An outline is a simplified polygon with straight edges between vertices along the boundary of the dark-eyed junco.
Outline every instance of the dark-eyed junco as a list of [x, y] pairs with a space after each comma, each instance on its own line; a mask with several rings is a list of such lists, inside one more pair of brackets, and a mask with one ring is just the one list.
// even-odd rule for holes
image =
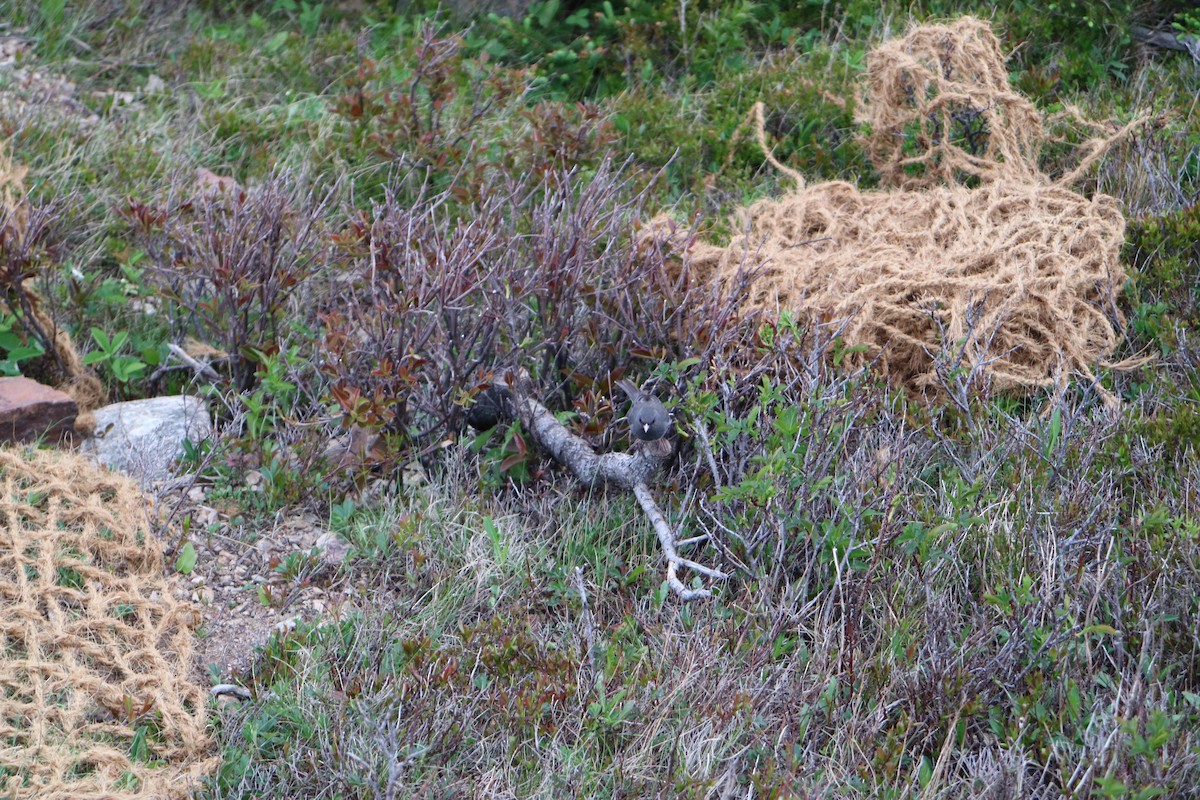
[[511, 395], [508, 390], [498, 385], [493, 384], [488, 386], [474, 396], [472, 403], [467, 409], [465, 419], [470, 426], [478, 431], [489, 430], [494, 427], [501, 421], [507, 421], [513, 419], [514, 415], [512, 408]]
[[631, 434], [634, 438], [645, 441], [654, 441], [662, 438], [668, 434], [672, 427], [672, 420], [669, 412], [660, 400], [651, 394], [642, 390], [630, 381], [623, 379], [616, 383], [628, 396], [632, 404], [627, 416]]

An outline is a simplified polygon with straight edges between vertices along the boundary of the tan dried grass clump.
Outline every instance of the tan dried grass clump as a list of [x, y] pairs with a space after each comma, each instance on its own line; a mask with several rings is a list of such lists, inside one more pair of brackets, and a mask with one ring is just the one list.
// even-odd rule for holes
[[[1039, 170], [1038, 157], [1047, 141], [1047, 121], [1031, 102], [1010, 87], [999, 43], [985, 22], [967, 17], [945, 25], [920, 25], [903, 38], [882, 44], [869, 54], [863, 120], [870, 124], [865, 146], [887, 189], [868, 193], [842, 181], [808, 186], [801, 175], [776, 161], [765, 142], [761, 103], [754, 110], [757, 135], [768, 160], [795, 180], [798, 187], [783, 197], [758, 202], [738, 212], [737, 234], [726, 247], [698, 241], [686, 253], [696, 274], [727, 289], [753, 271], [744, 310], [796, 310], [807, 323], [838, 323], [845, 345], [861, 348], [847, 359], [852, 368], [870, 363], [911, 392], [933, 397], [943, 393], [946, 363], [979, 371], [996, 389], [1022, 394], [1047, 386], [1062, 392], [1073, 373], [1095, 382], [1093, 367], [1104, 362], [1117, 346], [1125, 322], [1115, 303], [1126, 275], [1118, 257], [1126, 223], [1113, 198], [1101, 194], [1090, 199], [1069, 188], [1117, 140], [1142, 120], [1085, 142], [1072, 172], [1055, 181]], [[1075, 115], [1071, 118], [1094, 132], [1098, 128]], [[651, 236], [665, 226], [651, 222]], [[1107, 402], [1114, 399], [1096, 384]]]
[[193, 631], [199, 617], [193, 605], [175, 600], [164, 573], [162, 550], [148, 528], [144, 500], [134, 483], [80, 457], [60, 453], [0, 449], [0, 796], [63, 800], [187, 797], [191, 782], [216, 767], [206, 727], [205, 693], [189, 679]]

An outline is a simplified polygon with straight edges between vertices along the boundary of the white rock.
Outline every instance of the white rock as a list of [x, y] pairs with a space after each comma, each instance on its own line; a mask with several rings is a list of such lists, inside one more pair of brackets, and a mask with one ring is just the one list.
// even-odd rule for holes
[[321, 550], [323, 564], [332, 567], [341, 566], [352, 547], [333, 531], [326, 531], [315, 541], [315, 547]]
[[184, 439], [196, 443], [212, 435], [212, 424], [203, 400], [190, 396], [169, 396], [113, 404], [94, 411], [97, 435], [84, 441], [80, 446], [81, 452], [92, 454], [99, 462], [147, 483], [173, 477], [176, 459], [182, 455]]

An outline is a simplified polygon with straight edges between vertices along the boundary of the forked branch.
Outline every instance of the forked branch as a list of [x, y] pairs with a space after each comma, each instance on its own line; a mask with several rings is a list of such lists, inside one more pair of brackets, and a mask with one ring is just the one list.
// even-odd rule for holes
[[654, 500], [647, 482], [668, 463], [674, 453], [674, 447], [667, 439], [642, 443], [631, 453], [610, 453], [598, 455], [586, 441], [572, 433], [556, 419], [554, 415], [531, 394], [531, 383], [527, 375], [523, 373], [505, 380], [506, 387], [511, 393], [515, 415], [538, 443], [557, 461], [567, 467], [578, 480], [589, 487], [612, 484], [632, 492], [653, 526], [667, 561], [667, 583], [683, 602], [712, 595], [709, 588], [688, 588], [678, 575], [681, 567], [714, 580], [722, 580], [728, 577], [725, 573], [680, 556], [677, 548], [682, 544], [691, 544], [700, 540], [692, 539], [680, 544], [665, 516]]

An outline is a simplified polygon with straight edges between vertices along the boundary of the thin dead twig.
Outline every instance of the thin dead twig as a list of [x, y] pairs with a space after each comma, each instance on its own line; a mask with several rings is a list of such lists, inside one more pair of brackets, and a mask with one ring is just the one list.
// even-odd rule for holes
[[572, 572], [572, 577], [581, 599], [581, 614], [584, 635], [587, 651], [587, 662], [591, 669], [592, 679], [601, 674], [598, 665], [598, 653], [596, 643], [596, 628], [594, 619], [588, 605], [586, 590], [581, 567], [576, 566]]

